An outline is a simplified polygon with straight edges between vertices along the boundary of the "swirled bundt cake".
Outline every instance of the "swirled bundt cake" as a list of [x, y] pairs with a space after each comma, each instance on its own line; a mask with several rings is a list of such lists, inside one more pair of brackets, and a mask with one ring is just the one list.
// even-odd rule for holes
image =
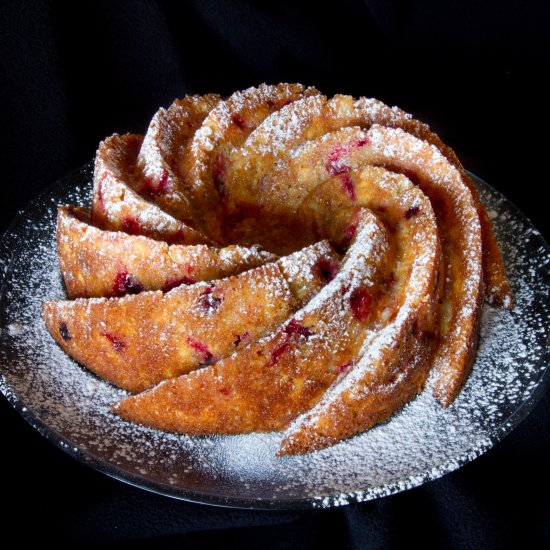
[[45, 303], [42, 311], [49, 332], [69, 355], [109, 382], [134, 393], [112, 407], [124, 419], [163, 430], [200, 435], [284, 431], [279, 455], [305, 453], [327, 447], [384, 421], [421, 391], [431, 372], [435, 397], [446, 407], [453, 402], [467, 378], [475, 356], [483, 299], [498, 307], [512, 307], [512, 298], [492, 226], [473, 184], [454, 153], [427, 126], [401, 110], [370, 99], [338, 95], [329, 99], [314, 89], [295, 84], [254, 87], [224, 99], [214, 94], [187, 97], [156, 113], [145, 136], [116, 134], [101, 143], [96, 157], [92, 211], [69, 206], [59, 207], [57, 233], [59, 258], [69, 300]]

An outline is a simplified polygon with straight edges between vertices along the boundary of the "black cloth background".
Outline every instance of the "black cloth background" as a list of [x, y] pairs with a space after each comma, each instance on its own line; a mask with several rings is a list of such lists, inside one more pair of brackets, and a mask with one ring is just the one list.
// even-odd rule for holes
[[[548, 52], [549, 11], [546, 2], [391, 0], [321, 2], [185, 1], [104, 1], [89, 2], [5, 1], [0, 4], [0, 181], [2, 230], [26, 202], [58, 178], [92, 158], [99, 140], [114, 132], [143, 131], [156, 109], [187, 93], [214, 91], [224, 94], [262, 82], [299, 81], [316, 86], [328, 94], [336, 92], [373, 96], [400, 106], [426, 121], [456, 150], [464, 165], [510, 197], [548, 237], [548, 205], [539, 195], [548, 184]], [[331, 538], [339, 548], [397, 548], [414, 544], [452, 548], [537, 548], [550, 546], [549, 465], [549, 393], [509, 437], [476, 461], [439, 480], [407, 492], [374, 502], [325, 511], [267, 512], [219, 509], [172, 500], [121, 484], [78, 463], [42, 439], [0, 398], [1, 537], [3, 541], [39, 538], [41, 542], [116, 543], [162, 543], [166, 546], [222, 544], [224, 548], [317, 548]]]

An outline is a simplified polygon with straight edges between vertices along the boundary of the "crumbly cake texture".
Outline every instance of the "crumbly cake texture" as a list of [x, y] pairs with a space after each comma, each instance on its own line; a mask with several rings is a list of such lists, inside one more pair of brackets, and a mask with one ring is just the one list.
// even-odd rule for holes
[[[338, 95], [330, 100], [314, 89], [295, 84], [253, 87], [223, 100], [214, 95], [186, 97], [154, 116], [146, 136], [113, 136], [102, 143], [96, 157], [91, 225], [83, 212], [63, 208], [59, 214], [73, 223], [64, 230], [77, 243], [78, 227], [87, 226], [98, 243], [117, 235], [114, 253], [90, 246], [86, 255], [103, 268], [105, 283], [99, 295], [136, 294], [119, 298], [90, 298], [44, 304], [43, 313], [50, 333], [69, 354], [110, 381], [133, 392], [149, 390], [115, 404], [113, 410], [126, 419], [160, 429], [191, 434], [233, 434], [286, 429], [278, 454], [300, 454], [331, 446], [388, 418], [418, 394], [432, 369], [434, 394], [444, 407], [453, 403], [468, 376], [476, 351], [483, 300], [499, 306], [512, 307], [510, 289], [489, 218], [475, 188], [453, 152], [429, 128], [402, 111], [374, 100]], [[148, 292], [141, 281], [147, 270], [143, 258], [177, 249], [190, 256], [200, 246], [205, 252], [204, 282], [175, 279], [173, 290]], [[260, 267], [220, 280], [206, 258], [230, 249], [249, 252]], [[60, 253], [65, 281], [82, 278], [83, 264], [69, 247]], [[129, 248], [143, 244], [140, 275], [120, 265]], [[170, 275], [159, 265], [153, 282], [166, 290]], [[324, 239], [330, 239], [344, 256], [342, 262]], [[236, 274], [247, 267], [233, 264]]]

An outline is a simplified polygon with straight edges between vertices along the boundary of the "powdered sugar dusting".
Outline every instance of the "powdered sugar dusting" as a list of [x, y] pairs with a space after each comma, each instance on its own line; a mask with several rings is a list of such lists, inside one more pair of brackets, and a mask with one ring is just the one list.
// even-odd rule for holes
[[2, 241], [1, 264], [5, 278], [2, 293], [0, 363], [0, 389], [12, 404], [67, 452], [129, 481], [181, 498], [245, 506], [282, 507], [288, 504], [325, 507], [372, 499], [413, 487], [457, 468], [482, 453], [516, 425], [531, 407], [533, 395], [542, 391], [547, 340], [550, 332], [548, 296], [548, 270], [550, 255], [540, 235], [495, 192], [482, 186], [482, 197], [491, 212], [515, 293], [516, 303], [513, 312], [484, 307], [480, 348], [473, 372], [456, 402], [445, 411], [437, 403], [428, 388], [388, 422], [331, 448], [302, 457], [274, 458], [283, 434], [260, 434], [219, 437], [191, 437], [168, 434], [126, 423], [110, 412], [109, 405], [126, 395], [69, 360], [48, 335], [39, 314], [43, 301], [65, 297], [57, 267], [54, 237], [55, 211], [58, 203], [80, 203], [90, 194], [89, 171], [69, 175], [47, 198], [38, 199]]

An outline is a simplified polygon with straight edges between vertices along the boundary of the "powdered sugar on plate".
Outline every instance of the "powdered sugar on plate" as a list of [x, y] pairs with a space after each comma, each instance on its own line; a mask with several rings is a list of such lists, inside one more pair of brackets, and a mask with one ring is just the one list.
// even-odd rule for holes
[[0, 390], [25, 418], [58, 446], [90, 465], [138, 486], [180, 498], [225, 505], [268, 508], [336, 506], [376, 498], [419, 485], [455, 469], [483, 453], [525, 417], [544, 388], [550, 319], [549, 314], [549, 277], [550, 253], [539, 232], [495, 191], [477, 179], [483, 199], [491, 214], [515, 292], [516, 305], [512, 312], [484, 307], [480, 346], [473, 372], [457, 401], [444, 411], [432, 396], [429, 387], [385, 424], [328, 449], [302, 457], [274, 458], [283, 434], [255, 434], [243, 436], [193, 437], [169, 434], [127, 423], [110, 412], [110, 404], [126, 395], [69, 359], [50, 338], [39, 315], [42, 302], [65, 297], [57, 263], [54, 228], [57, 204], [83, 204], [91, 189], [90, 165], [64, 179], [25, 210], [0, 242], [0, 260], [3, 277], [0, 318]]

